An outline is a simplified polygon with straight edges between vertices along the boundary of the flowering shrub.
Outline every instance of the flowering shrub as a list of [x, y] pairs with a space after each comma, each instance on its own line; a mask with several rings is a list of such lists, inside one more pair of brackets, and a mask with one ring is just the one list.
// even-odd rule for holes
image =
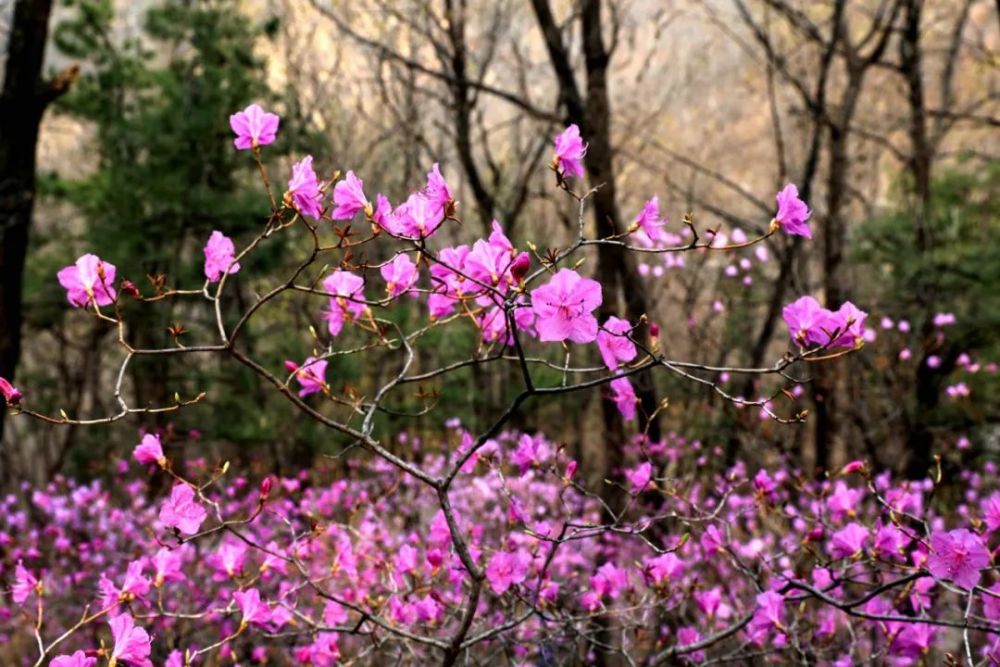
[[[199, 289], [173, 289], [160, 279], [146, 295], [106, 260], [89, 253], [58, 273], [71, 305], [116, 327], [125, 358], [114, 390], [118, 412], [96, 417], [53, 416], [31, 409], [31, 394], [0, 378], [0, 389], [13, 412], [56, 424], [86, 425], [181, 408], [205, 399], [202, 393], [165, 405], [131, 406], [122, 387], [125, 370], [136, 356], [214, 355], [240, 362], [274, 386], [299, 411], [367, 453], [342, 456], [337, 465], [281, 479], [248, 480], [221, 462], [173, 460], [170, 441], [146, 432], [132, 453], [133, 475], [115, 489], [64, 480], [5, 499], [0, 521], [3, 639], [29, 665], [190, 665], [237, 659], [284, 664], [483, 662], [502, 656], [510, 664], [572, 664], [617, 655], [633, 664], [751, 660], [756, 654], [809, 663], [846, 665], [873, 655], [899, 665], [963, 654], [970, 663], [995, 651], [1000, 589], [989, 574], [991, 533], [1000, 526], [1000, 496], [976, 474], [964, 473], [969, 494], [951, 515], [934, 506], [935, 482], [899, 482], [856, 461], [822, 482], [794, 471], [721, 467], [721, 453], [675, 435], [654, 441], [644, 430], [650, 419], [629, 378], [652, 370], [675, 374], [785, 424], [806, 419], [796, 405], [802, 367], [854, 352], [871, 337], [864, 312], [848, 302], [830, 311], [807, 294], [784, 308], [791, 348], [768, 368], [729, 368], [671, 359], [662, 352], [657, 324], [604, 315], [604, 289], [580, 265], [587, 247], [605, 245], [651, 257], [749, 249], [777, 232], [810, 237], [808, 207], [791, 184], [777, 195], [775, 217], [759, 239], [733, 233], [731, 245], [715, 229], [706, 243], [689, 217], [679, 232], [670, 232], [653, 196], [631, 226], [610, 238], [589, 238], [583, 215], [592, 192], [575, 192], [587, 147], [575, 125], [557, 136], [552, 167], [559, 187], [579, 205], [577, 236], [565, 249], [517, 249], [498, 224], [470, 245], [445, 245], [439, 233], [458, 220], [458, 203], [437, 164], [424, 186], [395, 207], [382, 193], [371, 198], [356, 173], [323, 181], [308, 156], [294, 165], [283, 196], [276, 196], [260, 157], [279, 129], [278, 117], [254, 105], [230, 117], [237, 149], [251, 151], [273, 209], [260, 234], [241, 245], [216, 230], [204, 245], [206, 283]], [[402, 433], [394, 443], [375, 437], [375, 423], [412, 384], [435, 381], [462, 367], [511, 364], [520, 372], [521, 391], [486, 431], [474, 433], [452, 422], [447, 439], [425, 442]], [[599, 389], [636, 428], [616, 477], [593, 489], [575, 476], [579, 464], [543, 435], [507, 431], [510, 419], [527, 398]], [[311, 331], [312, 352], [272, 369], [240, 348], [241, 331], [266, 304], [290, 293], [315, 298], [327, 332]], [[140, 349], [128, 341], [120, 300], [204, 299], [214, 322], [168, 349]], [[253, 269], [253, 252], [273, 237], [298, 231], [307, 239], [306, 257], [288, 278], [265, 291], [234, 320], [224, 314], [227, 279]], [[329, 375], [330, 359], [374, 350], [385, 353], [392, 373], [372, 394], [360, 397]], [[415, 370], [416, 349], [439, 327], [473, 327], [479, 344], [438, 369]], [[730, 374], [767, 376], [777, 384], [774, 393], [754, 400], [729, 394], [722, 386]], [[393, 308], [415, 303], [426, 313], [411, 329], [387, 316]]]

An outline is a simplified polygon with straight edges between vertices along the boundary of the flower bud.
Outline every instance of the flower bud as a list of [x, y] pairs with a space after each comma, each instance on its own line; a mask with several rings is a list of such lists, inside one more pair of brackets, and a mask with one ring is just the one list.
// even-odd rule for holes
[[530, 255], [526, 252], [521, 252], [514, 260], [511, 265], [510, 270], [512, 276], [517, 282], [521, 282], [527, 274], [531, 264]]

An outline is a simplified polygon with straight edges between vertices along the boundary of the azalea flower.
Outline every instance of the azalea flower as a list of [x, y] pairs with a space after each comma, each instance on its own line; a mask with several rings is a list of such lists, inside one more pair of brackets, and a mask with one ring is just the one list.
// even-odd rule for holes
[[29, 571], [24, 567], [22, 561], [19, 559], [15, 571], [15, 582], [11, 590], [12, 598], [16, 604], [23, 605], [28, 598], [38, 590], [38, 579]]
[[230, 127], [237, 136], [233, 143], [238, 150], [246, 150], [274, 143], [280, 120], [275, 113], [264, 112], [258, 104], [251, 104], [242, 111], [230, 115]]
[[928, 570], [937, 579], [950, 579], [957, 585], [967, 589], [972, 589], [979, 583], [981, 576], [980, 571], [990, 565], [990, 554], [978, 536], [966, 529], [956, 529], [948, 532], [938, 531], [931, 533], [931, 550], [927, 563]]
[[288, 191], [286, 195], [286, 202], [300, 213], [318, 220], [322, 215], [322, 196], [316, 174], [312, 166], [313, 159], [311, 154], [292, 166], [292, 177], [288, 182]]
[[581, 139], [579, 128], [576, 124], [572, 124], [556, 137], [554, 142], [555, 148], [555, 156], [552, 164], [554, 168], [561, 170], [563, 177], [583, 177], [584, 169], [582, 160], [586, 153], [587, 146]]
[[596, 281], [582, 277], [571, 269], [561, 269], [544, 285], [531, 292], [532, 307], [536, 317], [535, 325], [541, 342], [550, 342], [570, 340], [582, 344], [592, 342], [597, 338], [598, 329], [596, 317], [591, 313], [602, 304], [601, 286]]
[[812, 214], [806, 203], [799, 198], [797, 187], [793, 184], [789, 184], [777, 194], [776, 199], [778, 210], [775, 216], [774, 222], [789, 234], [812, 238], [812, 233], [807, 221]]
[[634, 495], [639, 493], [646, 489], [652, 477], [652, 465], [649, 461], [645, 461], [635, 468], [625, 471], [625, 477], [629, 485], [629, 493]]
[[626, 377], [618, 377], [610, 382], [610, 388], [612, 392], [611, 399], [616, 405], [623, 418], [628, 422], [635, 418], [637, 400], [638, 400], [631, 383]]
[[244, 591], [237, 591], [233, 595], [241, 611], [242, 618], [241, 625], [245, 627], [252, 624], [259, 625], [266, 625], [271, 619], [271, 613], [270, 609], [266, 603], [262, 602], [260, 592], [255, 588], [251, 588]]
[[231, 275], [239, 272], [240, 266], [239, 262], [234, 263], [235, 253], [235, 248], [232, 240], [219, 231], [213, 231], [204, 248], [205, 263], [204, 272], [207, 279], [211, 282], [217, 282], [227, 273]]
[[77, 259], [74, 265], [67, 266], [60, 270], [57, 275], [59, 282], [67, 291], [67, 300], [76, 307], [83, 308], [95, 304], [99, 306], [106, 306], [112, 304], [117, 296], [115, 287], [116, 267], [93, 254], [86, 254]]
[[159, 588], [165, 583], [169, 581], [184, 581], [185, 577], [181, 570], [183, 563], [183, 557], [181, 549], [174, 549], [160, 548], [154, 555], [151, 560], [154, 570], [154, 575], [153, 586]]
[[299, 396], [304, 397], [311, 394], [323, 392], [326, 388], [325, 374], [328, 362], [309, 355], [300, 367], [292, 361], [286, 360], [284, 367], [294, 374], [300, 385]]
[[494, 591], [498, 595], [502, 595], [512, 586], [522, 582], [527, 578], [528, 566], [527, 560], [519, 552], [513, 553], [498, 550], [491, 558], [485, 572], [487, 580]]
[[109, 667], [116, 667], [120, 662], [132, 667], [152, 667], [152, 663], [149, 658], [151, 651], [151, 640], [147, 632], [143, 628], [136, 626], [133, 618], [130, 614], [124, 613], [109, 620], [114, 642], [110, 657]]
[[94, 667], [97, 663], [97, 659], [93, 657], [87, 657], [84, 651], [79, 650], [70, 655], [61, 655], [56, 657], [49, 663], [50, 667]]
[[166, 464], [166, 459], [162, 447], [160, 437], [155, 434], [147, 433], [143, 437], [140, 443], [133, 450], [133, 456], [141, 465], [156, 464], [162, 467]]
[[357, 320], [365, 311], [366, 305], [358, 301], [363, 301], [364, 279], [349, 271], [336, 270], [323, 281], [323, 289], [328, 293], [337, 295], [329, 299], [329, 309], [326, 315], [330, 336], [338, 336], [346, 320]]
[[438, 163], [434, 163], [427, 175], [427, 183], [424, 191], [428, 199], [447, 216], [454, 207], [454, 199], [450, 188], [441, 173], [440, 168]]
[[608, 369], [614, 371], [618, 369], [620, 363], [627, 363], [633, 360], [637, 353], [635, 344], [627, 337], [631, 332], [632, 328], [628, 321], [610, 315], [598, 332], [596, 340], [601, 357]]
[[641, 230], [642, 234], [639, 237], [647, 247], [651, 247], [656, 244], [660, 243], [664, 239], [662, 227], [666, 221], [660, 219], [658, 196], [652, 196], [645, 204], [642, 210], [635, 219], [632, 229], [637, 230]]
[[419, 277], [416, 266], [407, 254], [399, 254], [390, 262], [383, 265], [380, 269], [380, 273], [387, 284], [387, 294], [391, 299], [409, 291], [415, 284]]
[[192, 535], [198, 532], [200, 526], [207, 516], [207, 512], [198, 502], [195, 498], [195, 492], [188, 484], [179, 483], [174, 486], [168, 499], [161, 507], [159, 514], [159, 519], [166, 527], [176, 527], [182, 534]]
[[831, 537], [829, 548], [831, 555], [835, 558], [853, 558], [860, 555], [863, 551], [865, 545], [870, 537], [869, 530], [857, 523], [850, 523], [842, 529], [834, 533]]
[[360, 211], [369, 209], [371, 205], [363, 191], [363, 181], [357, 177], [353, 171], [348, 171], [345, 178], [335, 185], [333, 193], [333, 200], [336, 205], [330, 217], [335, 220], [348, 220], [352, 218]]

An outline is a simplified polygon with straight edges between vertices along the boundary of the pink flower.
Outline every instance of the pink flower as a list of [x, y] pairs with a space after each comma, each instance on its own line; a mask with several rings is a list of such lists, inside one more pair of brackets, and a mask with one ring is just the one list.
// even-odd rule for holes
[[635, 345], [628, 337], [632, 328], [628, 321], [610, 315], [597, 334], [597, 345], [603, 361], [608, 368], [613, 371], [618, 369], [620, 363], [627, 363], [633, 360], [637, 354]]
[[646, 202], [642, 210], [636, 218], [633, 224], [633, 229], [640, 229], [645, 237], [641, 237], [647, 246], [651, 246], [656, 244], [663, 240], [663, 232], [662, 227], [665, 223], [660, 217], [657, 196], [654, 196]]
[[989, 587], [990, 593], [985, 593], [982, 595], [984, 614], [986, 618], [992, 622], [1000, 621], [1000, 581]]
[[251, 104], [245, 109], [230, 116], [230, 126], [237, 137], [234, 141], [235, 147], [240, 150], [246, 150], [273, 143], [279, 126], [280, 120], [277, 114], [266, 112], [257, 104]]
[[294, 208], [300, 213], [316, 219], [320, 218], [322, 214], [322, 196], [316, 174], [312, 166], [313, 157], [308, 155], [292, 167], [292, 177], [288, 182], [288, 191], [286, 195], [286, 203]]
[[1000, 529], [1000, 493], [994, 493], [982, 503], [982, 509], [983, 516], [989, 531], [994, 532]]
[[889, 524], [881, 525], [877, 529], [874, 542], [874, 550], [877, 556], [886, 560], [904, 560], [904, 551], [910, 540], [902, 531], [890, 522]]
[[432, 236], [437, 230], [444, 220], [444, 211], [438, 203], [430, 199], [423, 193], [418, 192], [413, 194], [403, 203], [398, 206], [388, 218], [386, 225], [388, 231], [393, 235], [411, 238], [426, 238]]
[[492, 588], [497, 595], [502, 595], [513, 585], [523, 582], [527, 578], [528, 566], [527, 559], [518, 552], [513, 553], [498, 551], [491, 558], [485, 572], [486, 577]]
[[109, 620], [114, 642], [110, 658], [109, 667], [114, 667], [120, 662], [124, 662], [130, 667], [151, 667], [152, 663], [149, 659], [151, 651], [151, 640], [147, 632], [142, 627], [137, 627], [131, 615], [127, 614], [121, 614]]
[[350, 220], [360, 211], [368, 209], [371, 205], [363, 191], [363, 182], [352, 171], [348, 171], [344, 180], [337, 183], [333, 192], [333, 201], [336, 206], [330, 217], [335, 220]]
[[7, 379], [0, 377], [0, 393], [2, 393], [7, 404], [12, 406], [18, 404], [23, 396], [22, 392], [11, 384]]
[[84, 651], [79, 650], [70, 655], [62, 655], [56, 657], [49, 663], [50, 667], [93, 667], [97, 664], [97, 659], [92, 657], [87, 657]]
[[241, 264], [233, 262], [235, 255], [235, 248], [231, 239], [219, 231], [213, 231], [204, 248], [205, 263], [204, 272], [207, 279], [211, 282], [219, 281], [226, 273], [233, 274], [238, 273]]
[[363, 314], [366, 308], [365, 304], [360, 302], [363, 298], [364, 279], [348, 271], [336, 270], [322, 282], [324, 291], [336, 295], [329, 300], [329, 310], [326, 316], [329, 331], [331, 336], [337, 336], [341, 331], [345, 320], [356, 320]]
[[608, 596], [616, 600], [629, 585], [628, 574], [624, 569], [618, 567], [611, 562], [607, 562], [600, 567], [590, 581], [593, 591], [601, 597]]
[[643, 570], [645, 576], [648, 582], [658, 585], [666, 581], [674, 579], [683, 574], [685, 566], [684, 562], [674, 553], [666, 553], [645, 562]]
[[811, 239], [812, 235], [811, 230], [806, 222], [810, 218], [811, 212], [805, 202], [799, 199], [797, 187], [793, 184], [787, 184], [785, 188], [778, 193], [776, 197], [778, 208], [775, 221], [779, 226], [783, 227], [788, 234], [802, 236]]
[[116, 267], [92, 254], [86, 254], [77, 259], [74, 265], [65, 267], [58, 272], [57, 276], [60, 283], [67, 291], [67, 300], [76, 307], [84, 308], [90, 305], [105, 306], [112, 304], [117, 295], [114, 285], [116, 274]]
[[839, 333], [836, 339], [831, 342], [831, 347], [845, 347], [852, 348], [864, 343], [865, 321], [868, 314], [847, 301], [833, 315], [831, 321], [834, 327], [830, 329], [831, 334], [835, 328]]
[[180, 549], [174, 549], [160, 548], [151, 560], [154, 570], [154, 576], [153, 585], [158, 588], [168, 581], [182, 581], [186, 579], [181, 570], [183, 559], [182, 554]]
[[418, 562], [418, 551], [409, 544], [404, 544], [399, 549], [394, 559], [395, 566], [398, 572], [405, 574], [412, 572], [416, 569]]
[[230, 577], [238, 575], [242, 572], [247, 549], [242, 543], [229, 541], [223, 543], [218, 549], [216, 556], [217, 565]]
[[579, 276], [576, 272], [569, 269], [560, 269], [547, 284], [537, 288], [531, 292], [532, 307], [536, 317], [536, 325], [540, 341], [551, 342], [570, 340], [582, 344], [596, 340], [598, 329], [597, 321], [591, 312], [602, 304], [601, 286], [596, 281]]
[[451, 190], [442, 175], [438, 163], [434, 163], [431, 170], [427, 175], [427, 184], [424, 190], [426, 196], [435, 206], [439, 208], [448, 215], [449, 210], [454, 207], [454, 199]]
[[189, 535], [195, 534], [207, 516], [207, 511], [196, 501], [194, 490], [188, 485], [184, 483], [179, 483], [174, 486], [168, 499], [162, 506], [159, 513], [159, 519], [166, 527], [176, 527], [181, 533]]
[[301, 366], [297, 366], [294, 362], [289, 360], [285, 362], [286, 369], [294, 374], [301, 387], [297, 394], [301, 397], [325, 391], [326, 386], [325, 375], [328, 362], [324, 360], [319, 360], [312, 356], [308, 356]]
[[417, 282], [418, 276], [417, 267], [407, 254], [399, 254], [390, 262], [381, 267], [380, 273], [387, 284], [387, 294], [391, 299], [409, 291]]
[[948, 532], [936, 531], [931, 534], [931, 551], [929, 555], [927, 565], [930, 572], [936, 579], [950, 579], [957, 585], [970, 590], [980, 582], [980, 570], [990, 565], [990, 554], [978, 536], [966, 529], [957, 529]]
[[255, 588], [251, 588], [244, 591], [236, 591], [233, 596], [240, 608], [242, 616], [241, 625], [248, 625], [253, 624], [260, 625], [266, 625], [271, 619], [271, 613], [270, 609], [266, 603], [262, 602], [259, 591]]
[[939, 328], [947, 326], [951, 326], [955, 324], [957, 320], [955, 315], [952, 313], [941, 312], [934, 315], [933, 320], [933, 325]]
[[925, 656], [934, 642], [934, 628], [926, 623], [907, 623], [896, 636], [890, 647], [891, 654], [914, 660], [919, 660]]
[[768, 635], [776, 631], [784, 632], [784, 597], [776, 591], [767, 591], [756, 596], [756, 609], [750, 623], [749, 629], [752, 635]]
[[133, 453], [134, 458], [142, 465], [156, 464], [162, 467], [166, 464], [166, 459], [161, 445], [161, 441], [158, 435], [146, 433], [143, 437], [140, 443], [134, 448]]
[[19, 560], [15, 569], [15, 582], [11, 590], [12, 598], [16, 604], [21, 605], [37, 590], [38, 580], [34, 575], [23, 566], [23, 562]]
[[829, 334], [837, 327], [830, 311], [822, 307], [816, 299], [810, 296], [804, 296], [783, 308], [783, 316], [793, 340], [801, 347], [807, 347], [811, 345], [826, 345], [830, 339]]
[[[701, 634], [696, 628], [689, 626], [678, 628], [677, 635], [677, 640], [679, 645], [685, 647], [691, 646], [700, 642], [703, 638]], [[700, 663], [704, 661], [706, 654], [704, 650], [698, 650], [685, 653], [685, 656], [690, 658], [694, 663]]]
[[624, 471], [625, 477], [629, 484], [629, 493], [634, 495], [639, 493], [646, 489], [652, 477], [652, 465], [649, 461], [645, 461], [637, 466], [636, 468]]
[[631, 383], [626, 377], [620, 377], [610, 381], [611, 398], [626, 421], [630, 421], [635, 418], [636, 410], [637, 398]]
[[851, 523], [831, 536], [829, 547], [831, 555], [835, 558], [853, 558], [861, 555], [865, 545], [870, 537], [869, 530], [857, 523]]
[[584, 173], [582, 160], [586, 153], [587, 147], [581, 139], [579, 128], [576, 124], [572, 124], [556, 137], [554, 142], [555, 148], [555, 156], [552, 164], [554, 168], [560, 169], [564, 177], [581, 177]]

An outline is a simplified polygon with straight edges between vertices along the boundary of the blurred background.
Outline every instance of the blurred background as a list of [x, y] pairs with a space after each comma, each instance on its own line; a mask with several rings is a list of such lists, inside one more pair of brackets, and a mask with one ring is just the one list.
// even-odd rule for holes
[[[718, 365], [771, 366], [790, 346], [780, 307], [805, 293], [835, 307], [847, 298], [871, 314], [865, 351], [815, 368], [801, 395], [776, 398], [772, 409], [788, 416], [808, 409], [806, 424], [787, 426], [728, 403], [704, 387], [661, 372], [639, 384], [645, 394], [670, 400], [655, 426], [718, 448], [720, 461], [785, 458], [808, 473], [858, 457], [914, 477], [924, 477], [940, 455], [943, 471], [1000, 454], [1000, 115], [1000, 3], [993, 0], [245, 0], [7, 0], [0, 4], [3, 85], [0, 110], [0, 376], [15, 380], [33, 409], [97, 417], [116, 411], [112, 391], [121, 354], [113, 329], [69, 307], [54, 274], [85, 251], [99, 254], [147, 293], [159, 275], [174, 287], [200, 287], [203, 243], [214, 228], [245, 242], [270, 212], [252, 160], [233, 149], [227, 116], [253, 102], [281, 114], [279, 140], [264, 152], [273, 181], [283, 186], [291, 163], [311, 153], [321, 175], [349, 169], [396, 202], [418, 186], [436, 161], [457, 193], [463, 225], [449, 228], [441, 243], [481, 238], [497, 218], [517, 246], [559, 247], [575, 234], [576, 208], [548, 171], [553, 133], [575, 121], [590, 144], [589, 183], [602, 186], [587, 224], [592, 234], [609, 218], [625, 228], [654, 194], [680, 238], [684, 216], [730, 240], [762, 234], [774, 214], [774, 192], [793, 181], [814, 210], [810, 243], [780, 234], [749, 250], [637, 258], [612, 267], [606, 257], [590, 256], [584, 270], [604, 275], [613, 309], [634, 321], [643, 313], [661, 326], [661, 347], [669, 357]], [[1, 421], [0, 484], [106, 474], [137, 440], [139, 428], [161, 430], [176, 456], [228, 457], [286, 474], [351, 444], [297, 416], [284, 399], [231, 359], [193, 358], [147, 359], [130, 366], [125, 388], [134, 405], [162, 404], [206, 390], [207, 401], [185, 410], [90, 428], [58, 428], [15, 417]], [[420, 418], [386, 417], [378, 428], [385, 439], [404, 429], [432, 439], [452, 416], [475, 428], [488, 426], [517, 389], [516, 368], [465, 369], [398, 401], [400, 412], [421, 409], [433, 391], [438, 408]], [[602, 416], [600, 391], [527, 404], [512, 426], [547, 432], [603, 476], [623, 429]], [[242, 344], [270, 369], [310, 353], [309, 325], [322, 330], [319, 301], [289, 297], [261, 311]], [[174, 345], [169, 327], [182, 324], [185, 343], [206, 342], [213, 322], [203, 303], [176, 300], [123, 306], [130, 338], [143, 347]], [[231, 316], [294, 268], [303, 248], [292, 235], [256, 254], [230, 284]], [[395, 370], [361, 356], [333, 360], [327, 375], [338, 390], [363, 395]], [[417, 367], [426, 370], [473, 353], [481, 342], [472, 326], [456, 325], [420, 349]], [[733, 395], [757, 398], [779, 387], [736, 376], [718, 378]], [[417, 303], [392, 315], [408, 327], [426, 321], [426, 307]]]

